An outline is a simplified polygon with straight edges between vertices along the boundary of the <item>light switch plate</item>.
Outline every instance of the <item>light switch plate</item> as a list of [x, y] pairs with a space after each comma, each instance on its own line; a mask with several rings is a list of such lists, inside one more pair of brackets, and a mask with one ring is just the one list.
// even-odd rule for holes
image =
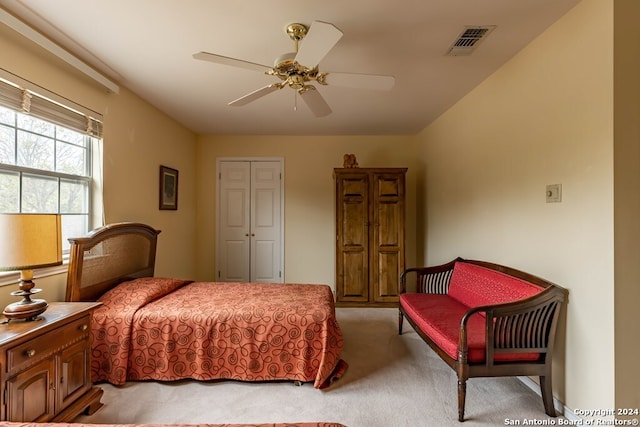
[[546, 203], [557, 203], [562, 201], [562, 186], [563, 185], [559, 184], [546, 185]]

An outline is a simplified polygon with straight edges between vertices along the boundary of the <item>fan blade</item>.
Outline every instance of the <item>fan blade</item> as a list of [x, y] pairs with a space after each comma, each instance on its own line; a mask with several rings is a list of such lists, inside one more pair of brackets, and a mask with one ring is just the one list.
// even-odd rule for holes
[[300, 94], [302, 99], [304, 100], [306, 104], [316, 117], [322, 117], [330, 114], [332, 111], [331, 109], [322, 96], [319, 91], [309, 88], [304, 92]]
[[254, 101], [264, 96], [281, 88], [281, 86], [277, 84], [273, 84], [261, 88], [254, 91], [244, 96], [233, 101], [228, 104], [230, 106], [242, 106]]
[[302, 39], [300, 48], [295, 58], [296, 62], [307, 67], [312, 68], [316, 66], [336, 44], [343, 34], [338, 28], [331, 24], [320, 21], [314, 21], [311, 25], [306, 36]]
[[193, 54], [194, 59], [207, 61], [220, 64], [225, 65], [243, 68], [256, 71], [266, 72], [272, 69], [272, 67], [247, 61], [237, 59], [223, 56], [206, 52], [201, 52]]
[[355, 73], [334, 73], [328, 72], [325, 78], [325, 82], [329, 85], [362, 89], [383, 90], [388, 90], [392, 89], [395, 83], [395, 77], [386, 75], [357, 74]]

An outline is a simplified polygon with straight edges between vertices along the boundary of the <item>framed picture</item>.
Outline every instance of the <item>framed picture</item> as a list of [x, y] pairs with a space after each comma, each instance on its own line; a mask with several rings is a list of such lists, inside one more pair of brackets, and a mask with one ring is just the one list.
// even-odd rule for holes
[[160, 167], [159, 186], [159, 210], [177, 210], [178, 206], [178, 170], [161, 165]]

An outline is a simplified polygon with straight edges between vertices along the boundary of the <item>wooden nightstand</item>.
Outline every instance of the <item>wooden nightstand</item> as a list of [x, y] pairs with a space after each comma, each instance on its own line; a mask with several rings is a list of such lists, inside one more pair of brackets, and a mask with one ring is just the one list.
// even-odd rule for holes
[[[1, 389], [0, 420], [26, 422], [71, 421], [85, 410], [87, 414], [92, 414], [102, 406], [100, 399], [103, 393], [102, 389], [93, 386], [91, 379], [91, 352], [90, 331], [92, 311], [101, 303], [86, 302], [50, 303], [46, 312], [41, 315], [41, 319], [27, 322], [20, 320], [14, 320], [0, 324], [0, 377]], [[0, 321], [7, 320], [0, 316]]]

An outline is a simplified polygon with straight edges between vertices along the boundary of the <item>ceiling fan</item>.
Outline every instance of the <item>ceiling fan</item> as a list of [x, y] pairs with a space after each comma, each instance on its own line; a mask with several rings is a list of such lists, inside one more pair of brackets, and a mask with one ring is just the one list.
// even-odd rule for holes
[[320, 93], [311, 82], [315, 82], [321, 85], [331, 85], [366, 89], [389, 90], [393, 87], [395, 80], [394, 76], [350, 73], [320, 72], [318, 68], [319, 63], [335, 45], [344, 34], [332, 24], [320, 21], [314, 21], [309, 28], [299, 23], [293, 23], [287, 26], [286, 32], [295, 44], [295, 51], [283, 54], [276, 59], [273, 67], [206, 52], [200, 52], [193, 55], [195, 59], [231, 66], [264, 72], [265, 74], [278, 77], [281, 81], [260, 88], [229, 103], [230, 106], [243, 106], [279, 89], [289, 86], [297, 92], [315, 116], [320, 117], [325, 116], [331, 113], [331, 109]]

